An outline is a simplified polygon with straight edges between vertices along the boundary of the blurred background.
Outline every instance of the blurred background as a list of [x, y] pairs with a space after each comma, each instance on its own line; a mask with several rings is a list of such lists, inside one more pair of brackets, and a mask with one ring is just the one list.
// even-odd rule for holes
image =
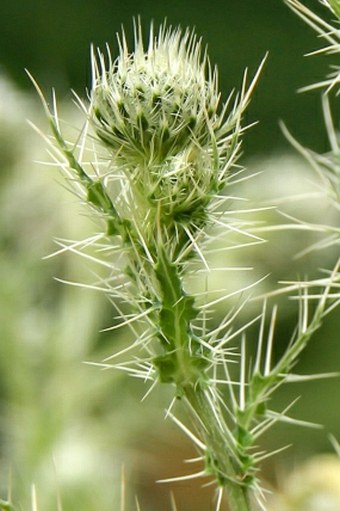
[[[135, 509], [134, 494], [138, 496], [143, 511], [170, 511], [170, 489], [174, 494], [180, 510], [210, 510], [212, 489], [197, 490], [195, 484], [159, 485], [154, 480], [188, 472], [182, 459], [195, 455], [191, 445], [170, 421], [164, 421], [163, 412], [171, 398], [171, 389], [160, 388], [143, 403], [139, 402], [146, 391], [141, 383], [124, 375], [83, 364], [84, 360], [99, 361], [124, 344], [124, 334], [98, 333], [101, 329], [111, 324], [113, 313], [108, 301], [98, 294], [58, 283], [53, 277], [82, 281], [88, 279], [89, 266], [68, 254], [50, 259], [42, 259], [56, 249], [53, 238], [81, 239], [93, 233], [93, 226], [73, 197], [64, 190], [56, 169], [36, 163], [48, 159], [44, 143], [25, 122], [28, 117], [47, 133], [47, 127], [36, 95], [24, 69], [28, 68], [47, 94], [55, 86], [64, 117], [78, 126], [82, 122], [71, 103], [71, 88], [83, 97], [90, 82], [89, 49], [91, 43], [102, 48], [107, 41], [115, 54], [116, 42], [115, 33], [124, 25], [128, 40], [132, 40], [132, 17], [139, 15], [146, 27], [152, 19], [158, 24], [167, 18], [169, 24], [194, 27], [208, 46], [211, 61], [219, 67], [221, 95], [227, 97], [231, 89], [239, 87], [244, 69], [248, 66], [251, 76], [268, 50], [269, 57], [246, 117], [246, 123], [260, 122], [245, 136], [242, 161], [253, 172], [263, 171], [263, 175], [234, 190], [255, 205], [268, 204], [274, 198], [311, 191], [315, 199], [292, 201], [286, 211], [312, 221], [339, 222], [323, 196], [316, 194], [317, 180], [306, 164], [295, 155], [278, 126], [281, 118], [300, 142], [320, 152], [329, 150], [323, 122], [319, 92], [296, 94], [298, 88], [324, 78], [332, 58], [302, 56], [320, 47], [320, 39], [279, 0], [207, 1], [196, 0], [165, 2], [119, 0], [1, 0], [0, 5], [0, 321], [0, 496], [5, 499], [10, 491], [19, 510], [30, 509], [31, 484], [36, 484], [39, 509], [45, 511], [56, 510], [59, 497], [65, 511], [120, 510], [122, 477], [127, 482], [126, 510]], [[272, 449], [288, 443], [294, 444], [289, 450], [264, 465], [263, 476], [271, 489], [277, 487], [291, 468], [315, 454], [333, 452], [328, 433], [340, 437], [339, 399], [340, 395], [339, 378], [306, 384], [293, 385], [278, 394], [275, 407], [282, 410], [297, 394], [303, 396], [294, 408], [294, 416], [324, 424], [325, 430], [307, 430], [285, 425], [268, 434], [263, 448]], [[337, 251], [321, 251], [292, 262], [293, 256], [316, 239], [304, 235], [282, 234], [270, 236], [270, 244], [239, 259], [246, 264], [249, 260], [261, 275], [271, 272], [270, 286], [276, 279], [314, 273], [319, 267], [332, 268]], [[339, 371], [340, 349], [338, 334], [340, 327], [339, 313], [334, 313], [309, 346], [298, 369], [300, 373]], [[289, 305], [279, 316], [276, 353], [281, 352], [296, 318]], [[328, 14], [316, 0], [305, 0], [306, 4], [322, 15]]]

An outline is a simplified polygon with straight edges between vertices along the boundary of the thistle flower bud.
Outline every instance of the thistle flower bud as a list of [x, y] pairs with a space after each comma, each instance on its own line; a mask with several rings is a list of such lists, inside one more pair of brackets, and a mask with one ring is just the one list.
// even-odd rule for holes
[[144, 51], [141, 29], [139, 24], [135, 29], [135, 52], [129, 53], [124, 35], [119, 40], [120, 54], [113, 63], [109, 54], [107, 67], [104, 55], [98, 52], [98, 59], [93, 61], [92, 111], [91, 116], [98, 137], [105, 142], [115, 158], [128, 165], [145, 164], [160, 164], [194, 144], [198, 147], [207, 147], [220, 122], [217, 113], [219, 98], [217, 87], [216, 74], [211, 72], [206, 55], [202, 57], [201, 44], [193, 33], [187, 30], [183, 35], [179, 29], [175, 30], [161, 26], [156, 37], [151, 26], [148, 49]]
[[232, 113], [226, 118], [226, 106], [220, 108], [216, 71], [212, 70], [208, 58], [195, 34], [188, 30], [183, 33], [179, 28], [175, 30], [162, 24], [156, 36], [151, 25], [147, 49], [144, 48], [140, 23], [135, 25], [135, 46], [133, 52], [129, 51], [124, 34], [118, 38], [119, 54], [116, 60], [112, 60], [109, 50], [106, 57], [98, 50], [97, 56], [92, 56], [93, 79], [89, 117], [97, 137], [105, 144], [114, 168], [122, 170], [128, 177], [130, 187], [140, 196], [147, 209], [154, 207], [161, 208], [163, 218], [200, 223], [206, 216], [206, 207], [212, 198], [225, 182], [226, 171], [234, 161], [237, 150], [237, 139], [242, 130], [239, 124], [240, 116], [248, 100], [244, 95], [236, 99]]

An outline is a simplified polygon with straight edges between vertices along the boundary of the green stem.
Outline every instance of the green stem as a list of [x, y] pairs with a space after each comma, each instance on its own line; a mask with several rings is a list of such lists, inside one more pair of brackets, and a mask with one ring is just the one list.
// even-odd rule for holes
[[[206, 444], [209, 465], [220, 486], [226, 488], [230, 511], [251, 511], [251, 505], [249, 495], [249, 487], [246, 483], [242, 481], [242, 468], [237, 465], [236, 458], [231, 452], [231, 447], [227, 432], [218, 422], [212, 410], [210, 403], [204, 390], [199, 386], [186, 385], [183, 390], [186, 398], [190, 406], [199, 422], [198, 426], [201, 430], [202, 435]], [[215, 413], [219, 412], [214, 403]], [[223, 418], [221, 413], [220, 418], [223, 426]]]
[[248, 491], [250, 484], [249, 476], [239, 455], [238, 447], [234, 437], [227, 425], [218, 404], [211, 401], [208, 390], [209, 382], [207, 371], [209, 360], [205, 349], [192, 332], [192, 322], [196, 317], [198, 312], [194, 305], [194, 298], [186, 294], [182, 286], [182, 276], [178, 267], [171, 262], [163, 247], [158, 247], [158, 259], [155, 271], [160, 289], [161, 305], [159, 315], [160, 337], [164, 352], [154, 360], [162, 382], [175, 384], [178, 393], [189, 405], [198, 429], [205, 445], [206, 465], [207, 474], [213, 475], [216, 479], [218, 485], [227, 489], [229, 499], [230, 511], [251, 511]]

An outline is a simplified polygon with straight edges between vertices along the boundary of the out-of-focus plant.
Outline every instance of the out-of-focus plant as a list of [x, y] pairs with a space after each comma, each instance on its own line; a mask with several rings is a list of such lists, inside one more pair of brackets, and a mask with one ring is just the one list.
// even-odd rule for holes
[[[307, 91], [317, 89], [322, 89], [322, 104], [327, 135], [329, 143], [330, 151], [325, 154], [317, 154], [313, 151], [304, 147], [296, 141], [283, 125], [283, 129], [287, 137], [295, 148], [301, 153], [315, 171], [320, 180], [322, 189], [327, 191], [328, 201], [328, 207], [334, 210], [334, 222], [330, 224], [310, 224], [304, 221], [296, 222], [297, 227], [303, 229], [312, 229], [316, 231], [323, 232], [326, 236], [314, 246], [309, 247], [307, 251], [326, 249], [333, 246], [338, 246], [340, 242], [340, 229], [338, 223], [338, 217], [340, 209], [340, 155], [339, 136], [332, 117], [331, 102], [337, 99], [339, 91], [340, 77], [340, 65], [332, 65], [332, 71], [326, 79], [305, 87], [300, 91]], [[339, 27], [340, 17], [340, 0], [322, 0], [322, 4], [328, 8], [336, 19], [332, 25], [324, 20], [297, 0], [287, 0], [287, 4], [308, 24], [312, 27], [327, 44], [320, 50], [315, 51], [310, 55], [340, 55], [340, 31]]]
[[319, 455], [309, 460], [299, 467], [297, 467], [281, 481], [280, 485], [281, 491], [271, 499], [269, 509], [275, 511], [337, 511], [340, 506], [340, 459], [334, 455]]

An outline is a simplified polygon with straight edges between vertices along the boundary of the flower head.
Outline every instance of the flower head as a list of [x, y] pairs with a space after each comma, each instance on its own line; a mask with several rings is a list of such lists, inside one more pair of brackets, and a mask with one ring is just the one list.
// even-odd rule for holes
[[148, 44], [145, 48], [140, 23], [135, 23], [135, 39], [133, 51], [129, 51], [124, 33], [118, 38], [119, 56], [113, 61], [108, 49], [106, 58], [100, 50], [92, 57], [93, 79], [89, 116], [97, 137], [106, 146], [113, 166], [122, 170], [129, 178], [129, 184], [143, 199], [147, 208], [160, 207], [165, 217], [187, 220], [189, 216], [204, 218], [207, 205], [218, 190], [224, 186], [227, 171], [238, 153], [238, 138], [241, 132], [240, 117], [248, 102], [253, 84], [237, 98], [230, 114], [226, 116], [227, 106], [219, 106], [220, 100], [216, 71], [211, 68], [208, 58], [195, 34], [189, 30], [183, 31], [162, 25], [156, 35], [151, 25]]
[[162, 163], [194, 144], [199, 147], [206, 146], [221, 123], [217, 111], [219, 101], [216, 74], [211, 72], [206, 55], [202, 57], [201, 44], [194, 34], [188, 30], [183, 35], [180, 29], [173, 30], [162, 25], [156, 37], [151, 26], [148, 48], [144, 50], [140, 25], [135, 28], [135, 49], [130, 54], [124, 35], [119, 40], [120, 54], [113, 63], [109, 55], [107, 67], [104, 56], [99, 51], [99, 58], [94, 63], [94, 71], [92, 95], [92, 117], [96, 132], [99, 138], [104, 141], [117, 158], [128, 165]]

